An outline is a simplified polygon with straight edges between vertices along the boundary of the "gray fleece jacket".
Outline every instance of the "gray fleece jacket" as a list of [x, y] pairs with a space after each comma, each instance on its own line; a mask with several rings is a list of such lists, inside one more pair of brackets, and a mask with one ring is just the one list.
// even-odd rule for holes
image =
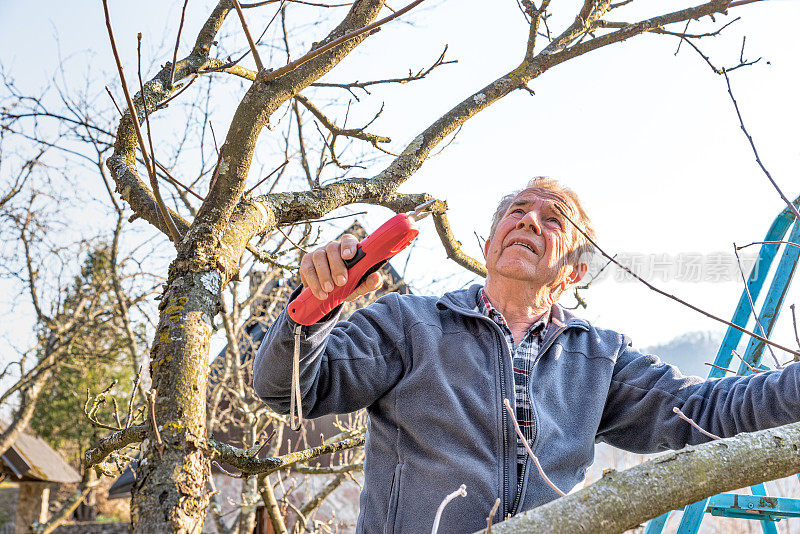
[[[495, 521], [553, 500], [558, 495], [541, 480], [531, 460], [525, 466], [521, 482], [517, 480], [515, 432], [503, 405], [503, 398], [514, 399], [513, 374], [508, 347], [498, 326], [476, 310], [479, 285], [447, 294], [441, 298], [390, 294], [352, 315], [348, 321], [335, 324], [337, 315], [303, 330], [301, 349], [301, 386], [304, 412], [311, 418], [331, 413], [346, 413], [365, 407], [369, 412], [358, 533], [430, 533], [437, 507], [445, 495], [466, 484], [468, 496], [451, 501], [444, 513], [439, 530], [440, 534], [472, 532], [483, 529], [489, 512], [498, 496], [502, 503]], [[551, 311], [551, 321], [532, 372], [529, 393], [536, 413], [533, 449], [550, 479], [565, 492], [580, 482], [593, 459], [594, 443], [600, 441], [637, 453], [655, 452], [709, 440], [672, 413], [675, 405], [705, 429], [723, 437], [785, 424], [800, 419], [800, 367], [796, 363], [781, 371], [707, 381], [682, 375], [678, 369], [634, 349], [625, 335], [595, 327], [555, 305]], [[282, 414], [289, 411], [291, 358], [293, 351], [293, 323], [284, 310], [267, 334], [254, 362], [254, 388], [264, 401]]]

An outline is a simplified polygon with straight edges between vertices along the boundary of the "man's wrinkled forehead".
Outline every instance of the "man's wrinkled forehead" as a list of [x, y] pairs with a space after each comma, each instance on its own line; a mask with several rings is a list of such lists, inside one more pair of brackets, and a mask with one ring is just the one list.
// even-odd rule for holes
[[532, 187], [522, 191], [513, 199], [511, 206], [523, 205], [529, 203], [531, 195], [547, 201], [558, 206], [569, 215], [574, 216], [576, 212], [575, 206], [570, 198], [555, 191], [548, 189]]

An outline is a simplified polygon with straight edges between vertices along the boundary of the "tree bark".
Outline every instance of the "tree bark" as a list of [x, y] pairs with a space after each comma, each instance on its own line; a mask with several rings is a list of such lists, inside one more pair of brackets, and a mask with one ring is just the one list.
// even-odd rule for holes
[[258, 477], [259, 483], [259, 489], [270, 523], [275, 534], [287, 534], [287, 529], [279, 506], [274, 494], [271, 481], [268, 475], [265, 474]]
[[150, 364], [153, 387], [156, 391], [155, 416], [163, 446], [157, 445], [150, 417], [147, 424], [150, 438], [137, 472], [131, 515], [135, 533], [168, 532], [201, 532], [208, 504], [205, 481], [209, 475], [209, 465], [205, 455], [206, 441], [206, 397], [209, 345], [212, 328], [212, 319], [218, 311], [222, 281], [219, 271], [213, 270], [201, 273], [189, 272], [173, 276], [160, 304], [160, 318]]
[[51, 484], [47, 482], [43, 482], [23, 481], [19, 486], [19, 491], [16, 509], [16, 514], [14, 522], [14, 534], [28, 534], [32, 524], [47, 521], [48, 504]]

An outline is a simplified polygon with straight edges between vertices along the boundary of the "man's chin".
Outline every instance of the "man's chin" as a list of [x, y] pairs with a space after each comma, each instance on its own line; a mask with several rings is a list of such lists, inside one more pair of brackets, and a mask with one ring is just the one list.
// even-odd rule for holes
[[505, 263], [497, 266], [495, 275], [509, 280], [510, 281], [533, 283], [536, 281], [536, 271], [530, 264], [513, 262]]

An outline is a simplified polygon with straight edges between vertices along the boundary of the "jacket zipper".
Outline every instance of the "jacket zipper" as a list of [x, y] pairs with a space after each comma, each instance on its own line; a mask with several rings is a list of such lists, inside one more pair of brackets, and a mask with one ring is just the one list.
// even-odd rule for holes
[[[510, 510], [505, 507], [509, 484], [508, 475], [508, 463], [506, 459], [508, 455], [507, 417], [504, 409], [501, 409], [501, 420], [503, 427], [503, 466], [504, 484], [502, 498], [504, 516], [510, 514], [515, 516], [522, 501], [521, 496], [525, 487], [518, 491], [514, 504]], [[500, 347], [501, 399], [505, 398], [505, 382], [503, 360], [505, 355], [502, 347], [506, 345], [505, 339], [502, 332], [497, 324], [485, 315], [474, 311], [455, 307], [445, 304], [449, 308], [460, 314], [481, 319], [491, 324], [493, 329], [500, 338], [501, 343]], [[581, 325], [572, 325], [565, 323], [540, 347], [534, 366], [560, 335], [571, 326], [581, 327]], [[535, 441], [538, 436], [538, 428], [534, 426], [534, 438], [530, 448], [534, 449]], [[520, 485], [524, 482], [524, 476], [527, 469], [528, 459], [526, 459]], [[516, 466], [516, 450], [513, 460]], [[533, 400], [531, 402], [534, 408]]]
[[[516, 498], [511, 512], [515, 516], [519, 511], [526, 486], [524, 483], [528, 468], [530, 457], [526, 455], [518, 481]], [[569, 326], [565, 324], [561, 327], [549, 338], [544, 340], [538, 351], [537, 356], [531, 368], [531, 372], [546, 351], [551, 347], [554, 342]], [[530, 445], [532, 451], [535, 447], [535, 443], [538, 436], [538, 426], [535, 421], [535, 401], [532, 395], [528, 400], [530, 400], [532, 411], [534, 418], [533, 433]]]
[[499, 361], [500, 375], [501, 411], [501, 417], [503, 441], [503, 479], [504, 483], [503, 490], [503, 508], [504, 512], [503, 516], [507, 515], [511, 510], [506, 508], [506, 504], [508, 500], [509, 472], [507, 459], [508, 453], [507, 418], [506, 411], [502, 406], [502, 399], [506, 398], [505, 391], [505, 378], [504, 363], [505, 355], [501, 344]]
[[505, 368], [504, 366], [506, 341], [499, 326], [487, 316], [480, 314], [468, 314], [490, 323], [492, 328], [500, 337], [499, 351], [500, 394], [502, 434], [503, 438], [503, 457], [502, 459], [503, 471], [502, 505], [503, 515], [502, 519], [512, 512], [513, 508], [507, 508], [509, 487], [508, 451], [508, 434], [507, 430], [508, 422], [505, 408], [502, 405], [502, 399], [506, 398], [505, 389]]

